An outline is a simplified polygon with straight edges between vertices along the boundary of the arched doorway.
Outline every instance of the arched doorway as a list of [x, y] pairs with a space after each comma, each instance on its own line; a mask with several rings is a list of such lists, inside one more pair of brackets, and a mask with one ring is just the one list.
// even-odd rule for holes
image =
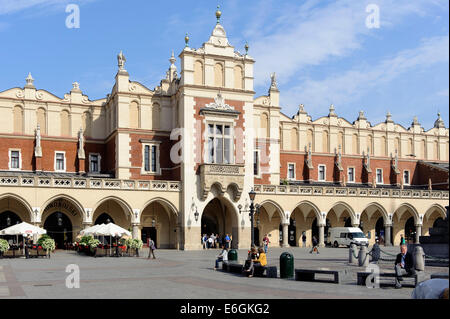
[[414, 217], [410, 217], [406, 222], [405, 225], [405, 229], [404, 233], [405, 239], [407, 242], [414, 243], [415, 241], [415, 235], [416, 231], [414, 223]]
[[[11, 211], [5, 211], [1, 213], [0, 214], [0, 230], [13, 226], [13, 225], [18, 224], [22, 222], [21, 218], [15, 213]], [[1, 238], [6, 240], [9, 242], [19, 242], [21, 239], [21, 235], [20, 237], [12, 235], [11, 236], [7, 235], [6, 236], [2, 236]]]
[[114, 219], [108, 214], [107, 213], [103, 213], [98, 217], [97, 217], [94, 223], [95, 225], [102, 224], [114, 223]]
[[44, 227], [47, 231], [48, 235], [55, 240], [56, 248], [59, 249], [64, 249], [66, 246], [66, 244], [72, 243], [73, 239], [72, 232], [72, 223], [65, 213], [58, 211], [49, 215], [45, 220]]
[[[311, 228], [312, 236], [311, 238], [315, 236], [318, 241], [319, 241], [319, 228], [317, 222], [317, 218], [315, 218], [312, 224]], [[328, 232], [329, 228], [333, 227], [332, 226], [330, 221], [327, 217], [326, 222], [326, 224], [324, 228], [324, 243], [327, 244]]]
[[232, 206], [225, 198], [216, 197], [209, 202], [204, 209], [201, 218], [201, 235], [205, 234], [210, 235], [213, 233], [218, 235], [223, 238], [228, 234], [232, 239], [231, 248], [237, 248], [239, 240], [238, 237], [238, 219]]
[[375, 229], [376, 240], [377, 239], [378, 239], [380, 244], [384, 244], [385, 238], [384, 219], [383, 217], [379, 217], [376, 222]]

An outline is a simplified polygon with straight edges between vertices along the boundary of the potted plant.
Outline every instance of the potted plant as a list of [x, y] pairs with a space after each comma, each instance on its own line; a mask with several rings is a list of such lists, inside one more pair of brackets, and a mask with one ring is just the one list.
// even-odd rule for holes
[[4, 253], [8, 251], [10, 247], [8, 241], [4, 240], [5, 239], [0, 239], [0, 258], [3, 258]]
[[56, 250], [55, 249], [56, 247], [54, 239], [48, 238], [42, 242], [42, 248], [46, 250], [46, 255], [47, 253], [48, 258], [50, 258], [50, 251]]
[[95, 254], [96, 250], [100, 243], [101, 242], [97, 239], [93, 239], [93, 237], [91, 241], [89, 241], [90, 252], [95, 256]]

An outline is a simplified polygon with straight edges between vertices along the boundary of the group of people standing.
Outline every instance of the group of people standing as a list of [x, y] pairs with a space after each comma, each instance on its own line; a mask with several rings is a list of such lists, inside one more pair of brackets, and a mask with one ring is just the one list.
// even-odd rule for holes
[[224, 247], [227, 249], [231, 248], [232, 239], [231, 235], [227, 234], [223, 237], [219, 236], [219, 234], [214, 234], [214, 233], [210, 235], [204, 234], [203, 233], [202, 240], [201, 238], [203, 249], [219, 248]]

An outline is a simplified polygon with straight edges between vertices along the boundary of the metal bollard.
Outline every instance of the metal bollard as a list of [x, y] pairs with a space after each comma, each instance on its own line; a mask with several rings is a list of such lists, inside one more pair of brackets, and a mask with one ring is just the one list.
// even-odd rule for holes
[[416, 246], [414, 249], [414, 256], [413, 254], [414, 260], [414, 266], [415, 270], [420, 271], [424, 271], [425, 269], [425, 255], [422, 247], [420, 246]]
[[361, 266], [367, 267], [369, 264], [369, 258], [367, 250], [367, 246], [363, 245], [361, 245], [358, 257], [358, 264], [361, 268]]
[[357, 258], [355, 257], [356, 253], [356, 245], [353, 243], [352, 243], [349, 248], [349, 263], [352, 264], [356, 264], [357, 262]]

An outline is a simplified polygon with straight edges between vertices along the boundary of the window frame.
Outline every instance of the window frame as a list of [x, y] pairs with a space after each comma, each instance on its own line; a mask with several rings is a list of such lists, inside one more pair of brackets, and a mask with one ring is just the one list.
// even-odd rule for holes
[[[207, 164], [228, 165], [233, 165], [235, 162], [235, 158], [234, 153], [235, 149], [234, 144], [235, 139], [234, 132], [234, 123], [225, 121], [207, 121], [205, 127], [205, 133], [206, 137], [205, 142], [205, 148], [206, 156], [205, 161]], [[213, 148], [215, 151], [216, 143], [216, 139], [221, 138], [222, 140], [222, 161], [220, 164], [217, 160], [217, 152], [214, 151], [213, 156], [213, 161], [210, 160], [210, 151], [209, 142], [210, 138], [213, 138]], [[230, 140], [229, 151], [229, 162], [225, 164], [225, 142], [226, 138]], [[216, 126], [222, 125], [222, 134], [216, 134]], [[228, 135], [225, 134], [225, 127], [228, 126], [230, 130]], [[212, 135], [209, 131], [209, 126], [213, 124], [213, 132]]]
[[[18, 171], [22, 170], [22, 158], [21, 149], [18, 149], [12, 148], [8, 150], [9, 158], [8, 166], [9, 170], [14, 171]], [[19, 158], [18, 162], [19, 166], [18, 168], [13, 168], [12, 165], [12, 152], [18, 152], [19, 154]]]
[[[403, 177], [402, 175], [403, 180], [403, 184], [406, 185], [410, 185], [411, 180], [410, 179], [410, 170], [403, 170]], [[409, 182], [405, 183], [405, 175], [406, 171], [408, 174], [408, 181]]]
[[[92, 173], [100, 173], [101, 171], [101, 155], [98, 153], [89, 153], [89, 172]], [[92, 156], [97, 156], [97, 160], [98, 170], [96, 171], [91, 170], [92, 166], [91, 165], [92, 160]]]
[[[289, 162], [287, 164], [287, 179], [290, 180], [296, 180], [296, 164], [297, 163]], [[293, 170], [294, 176], [291, 178], [289, 175], [290, 169], [289, 171], [290, 165], [293, 165]]]
[[[356, 181], [356, 168], [353, 166], [349, 166], [351, 167], [347, 167], [347, 183], [355, 183]], [[353, 171], [353, 180], [350, 180], [349, 177], [349, 170], [352, 169]]]
[[[376, 184], [384, 184], [383, 169], [381, 168], [376, 168]], [[378, 171], [381, 171], [381, 183], [378, 179]]]
[[[142, 143], [142, 160], [141, 171], [141, 175], [161, 175], [160, 158], [160, 146], [161, 142], [159, 141], [155, 141], [153, 142], [146, 142]], [[145, 149], [147, 145], [149, 148], [149, 169], [151, 170], [146, 171], [145, 153]], [[156, 147], [155, 156], [155, 166], [156, 170], [154, 171], [153, 172], [152, 165], [152, 147]]]
[[[54, 151], [54, 171], [57, 172], [65, 172], [67, 171], [66, 158], [66, 152], [64, 151]], [[57, 169], [57, 154], [63, 154], [63, 163], [64, 167], [61, 171], [61, 169]]]
[[[318, 181], [325, 182], [326, 182], [326, 165], [324, 164], [318, 164]], [[324, 177], [322, 180], [320, 177], [320, 172], [321, 174], [320, 169], [322, 167], [324, 168], [323, 175], [324, 173]]]

